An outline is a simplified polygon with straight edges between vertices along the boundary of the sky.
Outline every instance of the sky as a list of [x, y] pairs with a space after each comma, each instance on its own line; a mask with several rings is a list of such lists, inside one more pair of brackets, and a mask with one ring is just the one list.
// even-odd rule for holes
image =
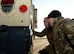
[[44, 26], [43, 19], [48, 16], [49, 13], [53, 10], [59, 10], [62, 14], [63, 17], [72, 19], [73, 17], [74, 19], [74, 5], [73, 7], [74, 3], [74, 0], [32, 0], [32, 1], [35, 6], [36, 9], [37, 7], [37, 19], [38, 23], [37, 24], [37, 28], [34, 30], [38, 31], [42, 31], [45, 27]]

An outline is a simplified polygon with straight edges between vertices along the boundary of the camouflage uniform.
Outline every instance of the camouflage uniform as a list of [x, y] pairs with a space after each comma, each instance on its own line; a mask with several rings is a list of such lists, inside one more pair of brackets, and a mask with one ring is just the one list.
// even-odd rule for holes
[[[48, 54], [69, 54], [73, 54], [73, 52], [72, 48], [71, 48], [69, 43], [65, 37], [66, 34], [70, 32], [66, 32], [68, 31], [66, 28], [64, 23], [65, 23], [65, 22], [63, 22], [63, 20], [62, 21], [63, 23], [62, 24], [60, 22], [59, 24], [57, 23], [58, 21], [57, 19], [56, 21], [57, 17], [55, 20], [54, 26], [51, 28], [47, 29], [45, 28], [42, 32], [38, 32], [34, 31], [33, 33], [35, 33], [33, 34], [39, 37], [44, 37], [42, 36], [46, 35], [48, 40], [50, 44], [49, 47], [49, 48], [48, 52], [49, 50]], [[64, 31], [64, 35], [63, 33]], [[52, 47], [52, 51], [51, 49]], [[60, 17], [60, 19], [61, 19], [61, 18]], [[59, 26], [59, 27], [58, 28], [58, 26]], [[58, 29], [59, 28], [61, 29]], [[56, 52], [57, 53], [55, 53], [55, 52]]]
[[[53, 33], [55, 34], [53, 36], [55, 37], [53, 39], [54, 40], [55, 49], [57, 54], [73, 54], [73, 50], [72, 47], [71, 47], [70, 42], [68, 41], [67, 36], [69, 33], [74, 33], [68, 29], [67, 29], [67, 27], [66, 27], [66, 19], [63, 18], [55, 18], [54, 26], [53, 26], [54, 28], [53, 28]], [[61, 20], [58, 20], [61, 19]], [[63, 19], [63, 20], [62, 20]]]
[[[67, 33], [68, 33], [67, 36], [69, 40], [70, 41], [71, 47], [73, 48], [73, 52], [74, 52], [74, 20], [71, 20], [71, 19], [67, 19], [66, 26], [67, 29], [69, 30]], [[69, 32], [69, 31], [71, 31]]]
[[49, 48], [46, 47], [43, 51], [45, 51], [47, 48], [48, 50], [47, 51], [49, 51], [48, 54], [55, 54], [55, 52], [52, 45], [53, 45], [53, 32], [51, 32], [52, 30], [51, 31], [47, 29], [45, 29], [41, 32], [39, 32], [33, 31], [33, 34], [39, 37], [42, 37], [46, 35], [49, 43], [50, 43]]

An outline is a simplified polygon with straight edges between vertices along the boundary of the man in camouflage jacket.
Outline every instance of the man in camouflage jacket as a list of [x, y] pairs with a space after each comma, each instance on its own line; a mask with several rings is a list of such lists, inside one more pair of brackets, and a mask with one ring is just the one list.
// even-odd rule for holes
[[[63, 20], [62, 21], [63, 23], [58, 24], [57, 22], [59, 22], [59, 18], [62, 19], [63, 19], [64, 18], [60, 18], [61, 16], [60, 12], [56, 10], [53, 10], [48, 16], [48, 22], [49, 26], [48, 24], [49, 27], [44, 29], [42, 32], [39, 32], [33, 31], [33, 34], [39, 37], [42, 37], [46, 35], [48, 40], [50, 44], [48, 48], [47, 47], [48, 51], [47, 49], [47, 54], [73, 54], [73, 52], [72, 48], [71, 48], [69, 43], [65, 37], [65, 35], [66, 35], [68, 30], [65, 28], [65, 24], [64, 24]], [[51, 22], [52, 20], [52, 24]], [[54, 20], [54, 24], [53, 22]], [[59, 13], [59, 14], [58, 15], [58, 13]], [[57, 18], [56, 19], [56, 17], [57, 17]], [[59, 27], [58, 28], [58, 26], [59, 26]], [[62, 28], [62, 26], [63, 26], [63, 27]], [[61, 29], [58, 29], [59, 28]], [[65, 30], [64, 31], [64, 29], [65, 29]], [[63, 32], [64, 32], [64, 33], [63, 34]], [[58, 16], [59, 16], [59, 17], [58, 17]]]

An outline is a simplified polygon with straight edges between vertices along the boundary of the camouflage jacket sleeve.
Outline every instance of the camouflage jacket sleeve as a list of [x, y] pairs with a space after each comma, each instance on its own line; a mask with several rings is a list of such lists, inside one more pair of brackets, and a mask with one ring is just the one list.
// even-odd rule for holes
[[[64, 52], [67, 52], [71, 54], [74, 54], [73, 52], [73, 50], [71, 45], [74, 45], [74, 31], [73, 31], [72, 26], [74, 26], [74, 25], [72, 25], [71, 28], [70, 25], [67, 24], [67, 21], [66, 21], [67, 19], [66, 19], [62, 22], [62, 29], [65, 35], [66, 35], [66, 38], [70, 45], [71, 44], [70, 46], [67, 46], [67, 47], [66, 46]], [[69, 27], [70, 27], [70, 28]], [[74, 27], [73, 27], [74, 28]], [[72, 30], [71, 30], [72, 29]], [[71, 46], [71, 47], [70, 47]]]
[[[55, 42], [54, 40], [56, 53], [60, 54], [58, 53], [63, 54], [67, 53], [65, 54], [69, 53], [72, 54], [73, 52], [71, 47], [69, 47], [69, 44], [65, 37], [63, 33], [65, 33], [67, 35], [69, 33], [71, 33], [71, 31], [68, 32], [68, 29], [66, 27], [66, 23], [65, 25], [66, 21], [62, 21], [64, 20], [60, 21], [58, 24], [58, 21], [55, 22], [54, 27], [54, 36], [56, 36], [56, 38], [54, 38]], [[59, 30], [59, 34], [58, 32]]]
[[64, 34], [70, 39], [73, 37], [74, 37], [74, 31], [71, 31], [74, 29], [70, 28], [69, 27], [71, 26], [67, 25], [67, 23], [66, 19], [62, 21], [59, 27], [60, 27]]
[[71, 34], [74, 33], [74, 32], [69, 29], [67, 25], [67, 21], [66, 20], [68, 19], [65, 19], [61, 21], [60, 25], [59, 25], [63, 32], [67, 35], [67, 34]]
[[63, 27], [62, 29], [66, 35], [68, 34], [72, 34], [73, 32], [67, 28], [66, 24], [67, 23], [63, 24], [62, 28]]
[[42, 37], [46, 35], [46, 29], [47, 31], [46, 27], [42, 32], [33, 31], [33, 34], [39, 37]]

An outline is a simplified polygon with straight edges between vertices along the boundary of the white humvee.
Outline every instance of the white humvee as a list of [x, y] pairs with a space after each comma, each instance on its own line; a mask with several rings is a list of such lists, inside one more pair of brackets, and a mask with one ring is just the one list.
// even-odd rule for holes
[[30, 19], [32, 15], [32, 1], [30, 0], [10, 0], [12, 1], [8, 4], [3, 3], [4, 1], [5, 0], [0, 0], [1, 4], [0, 2], [0, 25], [4, 25], [13, 26], [29, 26], [31, 22], [30, 23], [31, 20]]
[[11, 54], [28, 54], [29, 51], [29, 54], [31, 54], [29, 49], [25, 49], [27, 48], [31, 48], [26, 46], [30, 46], [32, 44], [31, 40], [32, 41], [30, 37], [31, 35], [31, 31], [30, 33], [32, 25], [33, 13], [33, 5], [32, 7], [33, 3], [32, 5], [32, 0], [0, 0], [0, 38], [3, 38], [1, 39], [0, 39], [2, 42], [0, 44], [0, 53]]

